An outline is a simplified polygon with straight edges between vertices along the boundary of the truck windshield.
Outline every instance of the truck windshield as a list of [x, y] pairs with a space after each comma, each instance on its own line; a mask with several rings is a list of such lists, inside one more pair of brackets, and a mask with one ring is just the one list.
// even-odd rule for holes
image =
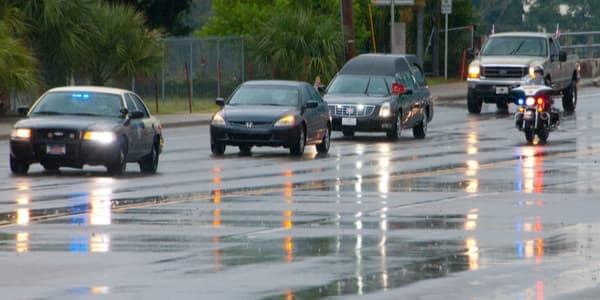
[[514, 37], [503, 36], [501, 37], [494, 37], [490, 38], [481, 52], [481, 56], [536, 56], [547, 57], [547, 46], [546, 39], [538, 37], [524, 37], [520, 36]]

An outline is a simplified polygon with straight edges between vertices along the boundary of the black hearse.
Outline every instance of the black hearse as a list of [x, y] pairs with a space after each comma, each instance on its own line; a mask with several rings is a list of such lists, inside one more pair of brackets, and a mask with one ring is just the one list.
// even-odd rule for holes
[[397, 140], [400, 136], [402, 129], [412, 129], [415, 138], [425, 138], [427, 131], [427, 124], [433, 119], [433, 104], [430, 92], [427, 87], [422, 65], [414, 55], [380, 54], [363, 54], [353, 58], [346, 63], [327, 87], [324, 98], [328, 103], [332, 119], [333, 130], [340, 131], [347, 137], [354, 136], [355, 132], [385, 132], [388, 138]]

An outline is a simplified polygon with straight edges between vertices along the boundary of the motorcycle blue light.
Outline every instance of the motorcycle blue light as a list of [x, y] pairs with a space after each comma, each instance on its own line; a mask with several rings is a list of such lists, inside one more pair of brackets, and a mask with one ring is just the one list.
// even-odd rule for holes
[[523, 105], [524, 103], [524, 99], [523, 98], [519, 98], [518, 101], [518, 105]]

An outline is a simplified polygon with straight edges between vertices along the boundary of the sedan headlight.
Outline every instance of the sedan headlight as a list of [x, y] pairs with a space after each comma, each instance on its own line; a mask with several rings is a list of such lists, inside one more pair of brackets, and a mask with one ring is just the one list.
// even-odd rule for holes
[[391, 104], [388, 102], [384, 102], [381, 106], [379, 112], [379, 116], [382, 117], [390, 117], [391, 115]]
[[83, 139], [85, 140], [98, 142], [103, 144], [107, 144], [112, 143], [116, 140], [116, 136], [114, 132], [106, 131], [88, 131], [84, 133]]
[[274, 125], [275, 127], [279, 127], [294, 126], [295, 124], [295, 117], [292, 115], [288, 115], [279, 119]]
[[225, 125], [225, 121], [223, 117], [220, 113], [215, 113], [211, 121], [211, 125], [219, 126], [223, 126]]
[[28, 140], [31, 138], [31, 129], [27, 128], [16, 128], [18, 129], [13, 129], [11, 132], [11, 139]]

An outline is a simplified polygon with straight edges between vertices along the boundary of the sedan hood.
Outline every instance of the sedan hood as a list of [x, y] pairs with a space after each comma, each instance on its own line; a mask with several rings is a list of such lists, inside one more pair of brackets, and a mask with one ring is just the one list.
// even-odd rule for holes
[[33, 128], [31, 129], [57, 128], [75, 130], [110, 130], [123, 123], [124, 120], [119, 118], [107, 118], [99, 117], [81, 116], [59, 115], [54, 116], [36, 116], [20, 120], [13, 126], [16, 128]]
[[324, 100], [330, 105], [335, 104], [353, 104], [374, 105], [378, 105], [385, 101], [388, 101], [392, 99], [392, 96], [369, 96], [362, 94], [338, 94], [332, 95], [328, 94], [324, 96]]
[[242, 105], [238, 106], [230, 105], [226, 105], [222, 111], [222, 114], [225, 119], [230, 122], [245, 122], [249, 121], [256, 122], [274, 122], [276, 121], [285, 115], [292, 114], [297, 114], [297, 110], [295, 107], [283, 106], [268, 106], [264, 105], [252, 106]]

